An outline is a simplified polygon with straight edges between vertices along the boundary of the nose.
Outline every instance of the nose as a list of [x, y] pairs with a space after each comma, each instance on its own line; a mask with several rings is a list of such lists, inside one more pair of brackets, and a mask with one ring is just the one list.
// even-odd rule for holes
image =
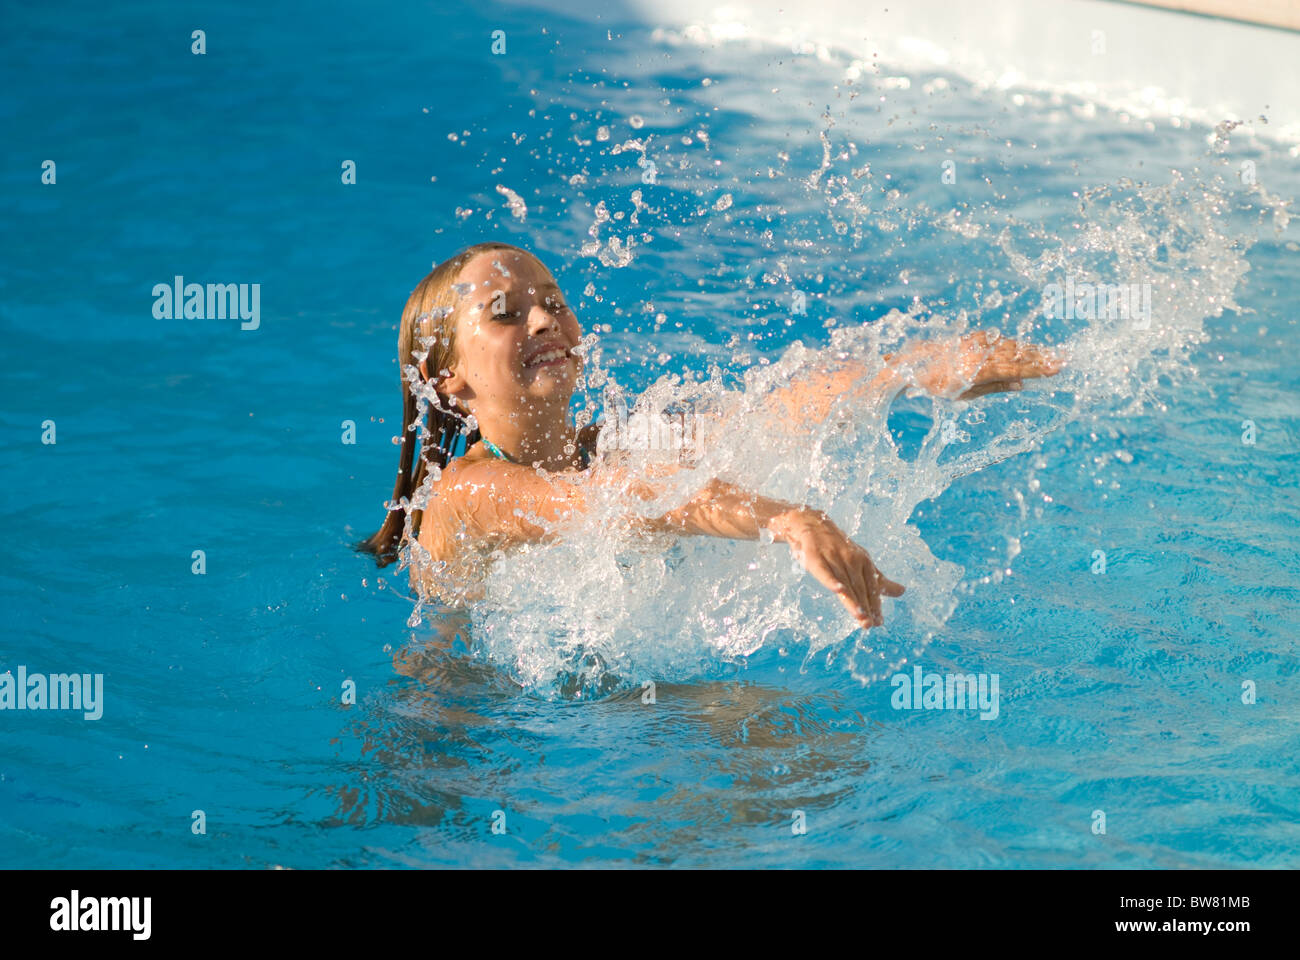
[[553, 312], [543, 303], [535, 303], [529, 311], [528, 323], [530, 335], [537, 336], [549, 332], [559, 331], [559, 322]]

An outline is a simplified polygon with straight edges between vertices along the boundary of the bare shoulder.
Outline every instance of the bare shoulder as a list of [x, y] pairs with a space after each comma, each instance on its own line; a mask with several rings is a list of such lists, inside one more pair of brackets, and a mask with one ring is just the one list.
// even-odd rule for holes
[[488, 495], [503, 488], [502, 478], [495, 476], [491, 463], [480, 464], [472, 459], [457, 458], [442, 469], [437, 479], [430, 484], [429, 495], [421, 516], [418, 539], [434, 560], [448, 560], [459, 554], [468, 537], [475, 541], [481, 533], [478, 521], [478, 504]]
[[443, 501], [444, 508], [453, 511], [472, 525], [480, 525], [489, 530], [499, 525], [498, 521], [486, 519], [544, 484], [537, 471], [525, 466], [490, 457], [471, 457], [456, 458], [443, 469], [436, 491]]
[[454, 522], [459, 540], [489, 541], [498, 546], [541, 540], [549, 534], [542, 523], [552, 523], [570, 516], [583, 500], [580, 477], [568, 472], [550, 473], [490, 457], [476, 458], [456, 459], [444, 469], [439, 482], [440, 516]]
[[444, 491], [468, 492], [486, 486], [492, 486], [509, 482], [515, 465], [490, 457], [470, 457], [454, 458], [441, 472], [438, 485]]
[[452, 522], [458, 517], [463, 521], [467, 511], [481, 491], [500, 489], [507, 485], [507, 479], [497, 468], [492, 460], [457, 458], [442, 468], [436, 480], [431, 482], [421, 530], [422, 534], [439, 526], [437, 522], [429, 524], [430, 520]]

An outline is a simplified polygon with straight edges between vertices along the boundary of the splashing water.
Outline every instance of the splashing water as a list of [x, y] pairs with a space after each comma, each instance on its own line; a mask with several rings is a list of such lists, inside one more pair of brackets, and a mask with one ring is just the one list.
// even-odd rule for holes
[[[1184, 354], [1203, 338], [1203, 319], [1235, 306], [1232, 293], [1247, 269], [1240, 244], [1222, 231], [1216, 212], [1226, 201], [1220, 189], [1176, 175], [1165, 187], [1130, 185], [1093, 191], [1080, 202], [1080, 230], [1066, 237], [1033, 236], [1039, 249], [1031, 256], [1004, 231], [996, 241], [1024, 285], [1020, 294], [994, 301], [1018, 337], [1060, 343], [1070, 363], [1051, 380], [1032, 381], [1018, 394], [969, 402], [928, 398], [933, 424], [914, 459], [905, 460], [887, 426], [881, 397], [843, 397], [823, 423], [787, 430], [759, 413], [760, 403], [782, 385], [857, 360], [880, 369], [879, 357], [912, 337], [953, 337], [979, 326], [969, 314], [915, 305], [869, 324], [835, 329], [828, 347], [790, 346], [777, 362], [747, 370], [742, 389], [727, 389], [718, 370], [706, 381], [664, 375], [632, 405], [631, 416], [662, 419], [674, 407], [728, 413], [728, 423], [742, 426], [718, 435], [692, 466], [673, 476], [659, 500], [643, 503], [625, 495], [608, 495], [558, 542], [503, 555], [487, 575], [485, 596], [474, 608], [474, 632], [482, 655], [503, 665], [524, 687], [544, 695], [590, 696], [647, 680], [678, 680], [723, 672], [766, 647], [802, 649], [805, 665], [820, 655], [866, 683], [894, 671], [923, 650], [952, 614], [961, 591], [964, 568], [934, 557], [909, 517], [920, 502], [940, 495], [958, 478], [1034, 449], [1049, 432], [1083, 415], [1132, 413], [1156, 395], [1156, 380], [1191, 375]], [[785, 545], [706, 538], [644, 538], [614, 521], [630, 511], [654, 516], [680, 505], [713, 475], [766, 496], [819, 506], [870, 553], [883, 572], [909, 587], [903, 598], [885, 602], [886, 625], [866, 632], [855, 629], [836, 598], [795, 564]], [[1038, 314], [1033, 293], [1067, 271], [1081, 282], [1116, 276], [1154, 288], [1149, 327], [1121, 317], [1051, 323]], [[633, 447], [622, 451], [632, 466], [651, 469], [663, 451]], [[607, 411], [622, 403], [616, 376], [604, 372]], [[1015, 556], [1015, 538], [1010, 538], [1006, 564]], [[944, 423], [960, 425], [945, 436]]]
[[[906, 303], [865, 322], [830, 319], [828, 345], [794, 343], [757, 363], [734, 335], [730, 365], [710, 362], [708, 375], [659, 373], [628, 411], [642, 422], [670, 421], [684, 409], [705, 416], [726, 413], [728, 426], [650, 502], [612, 492], [554, 542], [504, 553], [486, 570], [482, 597], [471, 606], [475, 654], [500, 665], [524, 688], [540, 696], [589, 697], [644, 683], [726, 675], [759, 654], [797, 655], [803, 667], [846, 671], [864, 684], [881, 679], [920, 654], [945, 626], [964, 594], [1009, 574], [1026, 525], [1042, 514], [1035, 474], [1045, 462], [1024, 457], [1024, 482], [1010, 496], [1018, 515], [980, 519], [986, 535], [1005, 547], [986, 575], [934, 556], [913, 519], [918, 504], [941, 496], [958, 479], [1036, 449], [1048, 434], [1077, 419], [1135, 416], [1196, 372], [1187, 355], [1205, 339], [1204, 321], [1238, 307], [1233, 297], [1247, 271], [1247, 230], [1232, 223], [1249, 197], [1284, 229], [1287, 206], [1258, 187], [1235, 193], [1225, 178], [1227, 125], [1199, 166], [1154, 184], [1125, 179], [1080, 190], [1072, 214], [1042, 223], [1019, 216], [995, 187], [987, 201], [944, 205], [919, 188], [907, 202], [882, 161], [868, 161], [827, 111], [805, 176], [790, 176], [791, 155], [780, 149], [764, 180], [718, 194], [706, 167], [677, 188], [626, 184], [629, 172], [690, 168], [685, 152], [651, 135], [601, 149], [610, 171], [604, 178], [587, 155], [560, 182], [605, 187], [577, 255], [608, 267], [626, 267], [662, 233], [691, 223], [714, 241], [752, 227], [766, 250], [776, 250], [773, 209], [791, 239], [760, 281], [801, 298], [799, 267], [886, 239], [900, 268], [888, 296]], [[1068, 362], [1063, 372], [1013, 393], [964, 401], [911, 397], [929, 423], [908, 455], [891, 429], [885, 399], [862, 392], [839, 398], [824, 422], [786, 425], [760, 412], [774, 391], [793, 380], [815, 378], [852, 363], [879, 371], [883, 355], [910, 341], [949, 338], [983, 328], [1062, 350]], [[855, 627], [837, 598], [798, 566], [782, 543], [637, 536], [616, 518], [631, 513], [655, 516], [680, 505], [714, 476], [750, 491], [825, 510], [907, 593], [884, 601], [885, 625], [865, 633]], [[1142, 316], [1128, 309], [1044, 310], [1052, 287], [1076, 290], [1121, 287], [1141, 292]], [[633, 384], [595, 341], [587, 345], [589, 387], [601, 390], [606, 415], [625, 406]], [[633, 446], [618, 453], [632, 469], [652, 469], [664, 451]], [[870, 301], [850, 288], [838, 298], [850, 315]], [[644, 232], [639, 239], [608, 234], [622, 220]], [[680, 139], [688, 149], [709, 148], [708, 133]], [[937, 282], [951, 262], [962, 264], [968, 275]], [[652, 363], [671, 356], [641, 344]], [[947, 86], [914, 84], [929, 96]], [[636, 154], [635, 169], [621, 155]]]
[[523, 222], [527, 216], [527, 205], [520, 195], [513, 190], [503, 185], [496, 185], [496, 191], [506, 198], [506, 205], [514, 218]]

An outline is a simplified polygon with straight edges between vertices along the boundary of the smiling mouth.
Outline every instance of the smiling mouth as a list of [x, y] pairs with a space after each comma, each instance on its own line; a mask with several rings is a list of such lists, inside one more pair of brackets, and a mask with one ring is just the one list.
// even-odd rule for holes
[[570, 357], [567, 349], [562, 347], [555, 347], [539, 354], [530, 361], [524, 364], [524, 369], [561, 364], [568, 361]]

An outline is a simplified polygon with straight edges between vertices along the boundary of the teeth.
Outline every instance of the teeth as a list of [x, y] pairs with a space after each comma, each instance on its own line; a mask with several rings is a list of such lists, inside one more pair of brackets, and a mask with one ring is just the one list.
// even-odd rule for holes
[[529, 362], [526, 366], [532, 366], [558, 359], [562, 359], [567, 355], [566, 351], [559, 349], [551, 350], [539, 355]]

